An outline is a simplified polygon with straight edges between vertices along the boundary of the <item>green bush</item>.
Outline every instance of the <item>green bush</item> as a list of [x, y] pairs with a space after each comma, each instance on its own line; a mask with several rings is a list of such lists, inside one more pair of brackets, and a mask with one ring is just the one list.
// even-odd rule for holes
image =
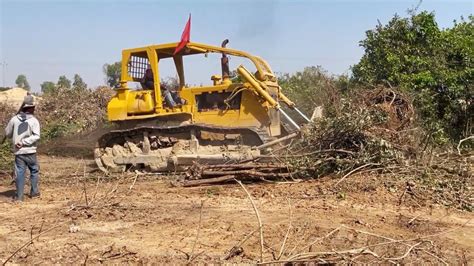
[[0, 170], [9, 171], [13, 165], [13, 160], [14, 156], [12, 154], [11, 149], [11, 145], [9, 141], [6, 141], [2, 144], [0, 144]]
[[413, 14], [407, 18], [396, 16], [386, 25], [379, 25], [374, 29], [366, 32], [366, 38], [359, 44], [365, 49], [365, 53], [358, 64], [353, 67], [353, 74], [352, 81], [360, 84], [373, 86], [379, 84], [399, 87], [413, 95], [414, 103], [425, 127], [437, 143], [445, 143], [450, 140], [455, 141], [472, 134], [474, 111], [473, 99], [474, 95], [474, 16], [469, 16], [468, 20], [463, 19], [459, 22], [455, 22], [453, 28], [441, 29], [437, 24], [433, 13], [423, 12], [418, 14]]
[[77, 126], [75, 124], [71, 124], [59, 122], [53, 122], [45, 125], [42, 130], [41, 135], [42, 133], [42, 140], [45, 141], [51, 140], [57, 138], [66, 136], [69, 134], [78, 130]]
[[340, 99], [340, 95], [342, 91], [339, 87], [338, 79], [335, 77], [331, 77], [325, 70], [320, 67], [310, 66], [312, 67], [305, 67], [303, 71], [292, 74], [284, 74], [279, 76], [278, 79], [280, 86], [282, 87], [283, 93], [296, 103], [298, 108], [310, 116], [316, 106], [324, 106], [325, 109], [332, 108], [337, 105]]
[[[13, 158], [11, 151], [11, 143], [7, 140], [2, 144], [0, 144], [0, 170], [5, 170], [10, 171], [12, 166]], [[5, 103], [0, 103], [0, 141], [4, 135], [4, 129], [13, 115], [16, 113], [16, 110], [11, 106]]]

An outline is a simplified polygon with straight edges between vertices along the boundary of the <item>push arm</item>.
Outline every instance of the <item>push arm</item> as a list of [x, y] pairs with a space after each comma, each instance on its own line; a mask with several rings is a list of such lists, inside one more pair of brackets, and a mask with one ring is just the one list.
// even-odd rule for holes
[[243, 67], [244, 66], [239, 66], [237, 69], [238, 73], [252, 86], [256, 93], [267, 101], [271, 107], [276, 109], [280, 111], [297, 130], [300, 130], [300, 126], [285, 113], [281, 108], [279, 104], [259, 83], [248, 71], [248, 70]]

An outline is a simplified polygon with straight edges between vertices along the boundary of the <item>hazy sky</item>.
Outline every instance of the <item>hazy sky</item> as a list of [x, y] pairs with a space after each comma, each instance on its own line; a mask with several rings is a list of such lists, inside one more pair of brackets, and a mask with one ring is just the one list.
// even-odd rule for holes
[[[230, 38], [229, 47], [247, 51], [265, 58], [276, 72], [293, 72], [301, 70], [306, 66], [320, 65], [333, 74], [348, 73], [350, 66], [358, 62], [363, 52], [358, 43], [363, 39], [366, 30], [374, 28], [378, 20], [384, 24], [396, 13], [405, 16], [408, 9], [416, 6], [419, 0], [401, 1], [366, 0], [362, 1], [313, 0], [249, 1], [227, 1], [223, 0], [209, 1], [134, 1], [130, 0], [114, 1], [110, 0], [92, 1], [0, 0], [0, 62], [6, 62], [5, 85], [13, 86], [18, 73], [26, 75], [34, 91], [38, 91], [43, 81], [57, 81], [61, 74], [71, 79], [76, 72], [92, 87], [105, 83], [102, 68], [103, 64], [120, 60], [121, 49], [178, 41], [189, 13], [192, 13], [191, 41], [219, 45], [223, 39]], [[418, 10], [434, 11], [440, 27], [452, 27], [453, 20], [473, 13], [473, 0], [462, 1], [450, 0], [442, 1], [424, 0]], [[195, 67], [186, 67], [187, 83], [208, 83], [211, 74], [220, 74], [218, 58], [202, 58]], [[235, 69], [237, 60], [231, 60], [231, 69]], [[0, 81], [3, 86], [3, 70]]]

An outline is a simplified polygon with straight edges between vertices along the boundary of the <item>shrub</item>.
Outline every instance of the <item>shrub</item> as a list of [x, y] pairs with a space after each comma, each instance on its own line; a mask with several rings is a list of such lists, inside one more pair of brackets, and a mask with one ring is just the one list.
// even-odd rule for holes
[[107, 87], [100, 87], [95, 90], [58, 88], [48, 93], [44, 94], [38, 107], [37, 114], [38, 118], [42, 124], [44, 139], [48, 140], [82, 132], [95, 128], [106, 121], [106, 115], [107, 103], [114, 94], [113, 90]]
[[365, 53], [358, 64], [353, 67], [353, 81], [367, 86], [380, 84], [399, 87], [413, 95], [414, 103], [426, 129], [430, 131], [432, 137], [436, 143], [443, 144], [450, 140], [455, 141], [472, 134], [474, 111], [473, 99], [474, 61], [474, 17], [470, 16], [467, 20], [462, 19], [460, 23], [455, 22], [453, 28], [441, 29], [437, 25], [434, 13], [422, 12], [406, 18], [396, 16], [385, 25], [379, 25], [374, 29], [366, 32], [366, 38], [359, 44], [365, 49]]
[[328, 115], [309, 124], [304, 131], [302, 138], [292, 149], [297, 155], [287, 157], [291, 165], [298, 169], [308, 169], [302, 173], [309, 177], [314, 177], [347, 171], [365, 164], [374, 165], [383, 164], [389, 161], [394, 160], [402, 156], [402, 152], [395, 148], [392, 144], [382, 137], [370, 132], [376, 126], [384, 124], [387, 120], [387, 113], [381, 111], [374, 108], [367, 108], [352, 101], [346, 99], [342, 101], [337, 115]]
[[[13, 157], [11, 153], [11, 143], [8, 141], [3, 142], [5, 143], [0, 144], [0, 170], [11, 170], [12, 165], [13, 161]], [[4, 129], [13, 115], [16, 113], [16, 110], [11, 106], [5, 103], [0, 103], [0, 125], [2, 133], [0, 135], [3, 139]]]

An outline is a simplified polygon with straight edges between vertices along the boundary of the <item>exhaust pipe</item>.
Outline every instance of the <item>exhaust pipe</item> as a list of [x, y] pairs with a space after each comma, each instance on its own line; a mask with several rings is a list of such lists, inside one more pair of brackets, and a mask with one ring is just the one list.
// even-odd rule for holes
[[[221, 63], [222, 75], [223, 80], [229, 80], [230, 75], [229, 60], [229, 59], [225, 53], [222, 53]], [[228, 41], [230, 40], [226, 39], [222, 42], [221, 46], [222, 48], [226, 48], [226, 45], [230, 42]]]

